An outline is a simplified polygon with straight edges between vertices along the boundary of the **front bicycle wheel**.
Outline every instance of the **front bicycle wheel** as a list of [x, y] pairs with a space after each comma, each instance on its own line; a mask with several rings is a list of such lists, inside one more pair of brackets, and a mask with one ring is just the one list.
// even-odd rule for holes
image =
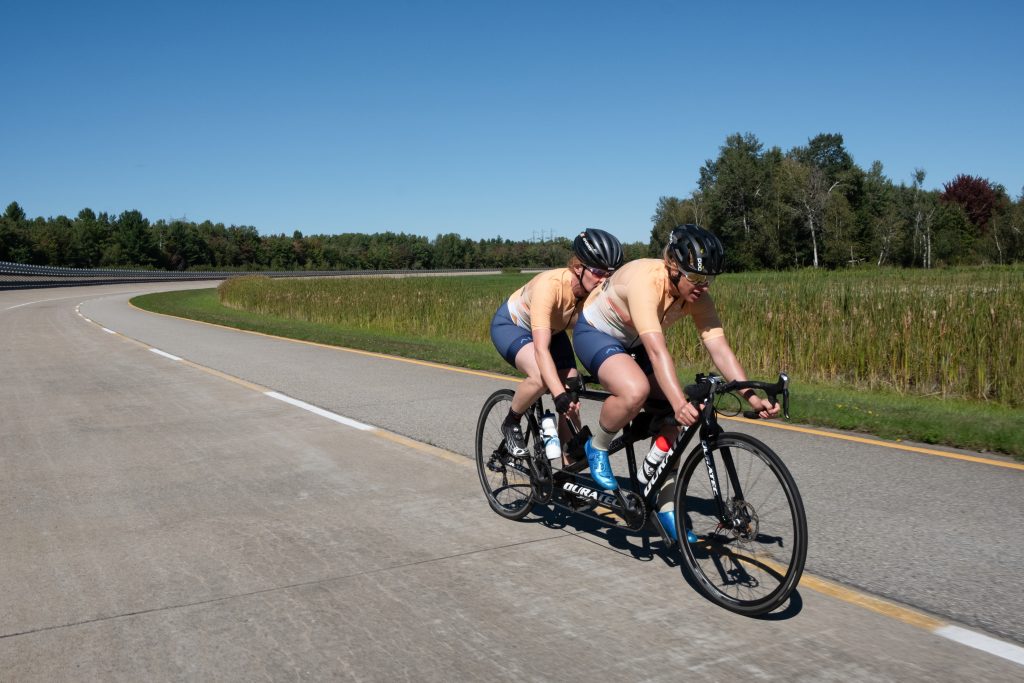
[[505, 447], [501, 426], [510, 408], [514, 391], [503, 389], [492, 394], [485, 402], [479, 417], [476, 431], [475, 446], [476, 463], [481, 484], [490, 507], [498, 514], [508, 519], [517, 520], [529, 513], [533, 500], [528, 456], [516, 457], [511, 455]]
[[[678, 538], [686, 539], [688, 530], [697, 536], [697, 543], [681, 543], [684, 566], [702, 594], [726, 609], [749, 616], [765, 615], [784, 603], [795, 588], [803, 571], [807, 547], [807, 525], [802, 501], [791, 475], [779, 457], [762, 442], [744, 434], [722, 433], [711, 443], [710, 456], [713, 464], [710, 472], [702, 449], [699, 444], [685, 461], [676, 491], [675, 503]], [[712, 488], [712, 481], [717, 481], [724, 510], [720, 509]]]

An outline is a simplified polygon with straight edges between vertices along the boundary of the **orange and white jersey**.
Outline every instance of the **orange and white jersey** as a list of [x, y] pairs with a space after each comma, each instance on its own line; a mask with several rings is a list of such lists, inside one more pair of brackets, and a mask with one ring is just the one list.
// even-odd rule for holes
[[568, 268], [560, 268], [543, 272], [537, 275], [510, 296], [507, 303], [510, 315], [517, 326], [530, 330], [543, 329], [550, 329], [553, 334], [563, 331], [574, 325], [577, 317], [577, 306], [579, 302], [572, 291], [572, 279], [578, 277]]
[[663, 332], [671, 325], [687, 314], [692, 317], [703, 341], [725, 335], [713, 301], [707, 291], [693, 304], [684, 304], [683, 299], [675, 295], [675, 288], [670, 281], [665, 263], [662, 259], [646, 258], [628, 262], [590, 293], [583, 306], [583, 315], [591, 326], [621, 342], [626, 349], [639, 345], [639, 335], [650, 332]]

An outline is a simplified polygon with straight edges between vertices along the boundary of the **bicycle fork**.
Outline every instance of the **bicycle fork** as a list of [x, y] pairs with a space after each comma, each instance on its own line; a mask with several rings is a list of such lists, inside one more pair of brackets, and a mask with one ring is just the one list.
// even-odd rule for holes
[[749, 522], [737, 513], [744, 508], [740, 504], [744, 498], [735, 464], [729, 448], [723, 448], [718, 449], [727, 474], [732, 491], [731, 505], [724, 500], [720, 486], [718, 471], [712, 452], [710, 440], [706, 438], [701, 438], [701, 448], [708, 474], [710, 484], [720, 522], [725, 529], [741, 531], [746, 528]]

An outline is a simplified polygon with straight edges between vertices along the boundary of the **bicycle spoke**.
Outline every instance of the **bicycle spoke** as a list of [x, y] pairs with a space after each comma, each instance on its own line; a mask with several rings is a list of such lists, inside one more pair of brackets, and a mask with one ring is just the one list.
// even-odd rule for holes
[[478, 421], [476, 439], [476, 454], [478, 474], [488, 503], [495, 512], [509, 519], [519, 519], [530, 511], [532, 504], [532, 492], [528, 466], [524, 459], [511, 456], [505, 449], [501, 426], [511, 404], [512, 392], [508, 390], [501, 390], [489, 397], [485, 404]]
[[[701, 540], [684, 548], [684, 556], [704, 593], [727, 608], [746, 613], [762, 613], [776, 607], [787, 598], [802, 571], [806, 545], [803, 512], [787, 474], [780, 473], [781, 464], [774, 455], [767, 455], [755, 440], [730, 435], [721, 439], [712, 451], [726, 510], [725, 519], [720, 519], [704, 459], [697, 453], [688, 460], [684, 477], [685, 494], [680, 493], [679, 509], [684, 511], [684, 524]], [[735, 483], [726, 473], [723, 448], [730, 452], [744, 498], [737, 499]]]

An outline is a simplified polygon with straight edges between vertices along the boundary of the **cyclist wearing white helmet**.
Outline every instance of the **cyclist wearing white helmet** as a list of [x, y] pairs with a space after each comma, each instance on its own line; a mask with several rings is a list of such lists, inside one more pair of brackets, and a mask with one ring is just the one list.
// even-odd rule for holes
[[560, 429], [564, 429], [564, 414], [578, 415], [578, 403], [572, 402], [565, 388], [566, 379], [576, 374], [575, 354], [566, 331], [575, 323], [578, 307], [587, 295], [621, 265], [624, 259], [620, 241], [606, 231], [592, 228], [579, 233], [573, 241], [573, 254], [567, 267], [542, 272], [512, 294], [500, 307], [492, 319], [490, 333], [495, 347], [505, 360], [528, 376], [516, 389], [509, 412], [501, 428], [509, 451], [518, 455], [527, 452], [521, 428], [521, 416], [546, 391], [550, 391], [560, 418]]
[[[573, 343], [583, 365], [612, 394], [603, 404], [595, 433], [585, 447], [592, 476], [599, 485], [610, 491], [619, 488], [608, 460], [608, 447], [617, 432], [636, 416], [649, 396], [666, 400], [671, 404], [677, 421], [688, 426], [698, 419], [699, 413], [686, 399], [665, 340], [665, 329], [688, 314], [693, 320], [714, 364], [727, 380], [745, 380], [746, 374], [727, 341], [708, 289], [715, 276], [724, 270], [724, 249], [718, 237], [700, 226], [689, 224], [674, 228], [661, 259], [651, 258], [634, 260], [622, 267], [587, 298], [574, 330]], [[762, 418], [775, 417], [780, 410], [748, 389], [744, 397]], [[676, 434], [670, 429], [667, 437], [672, 439]]]

